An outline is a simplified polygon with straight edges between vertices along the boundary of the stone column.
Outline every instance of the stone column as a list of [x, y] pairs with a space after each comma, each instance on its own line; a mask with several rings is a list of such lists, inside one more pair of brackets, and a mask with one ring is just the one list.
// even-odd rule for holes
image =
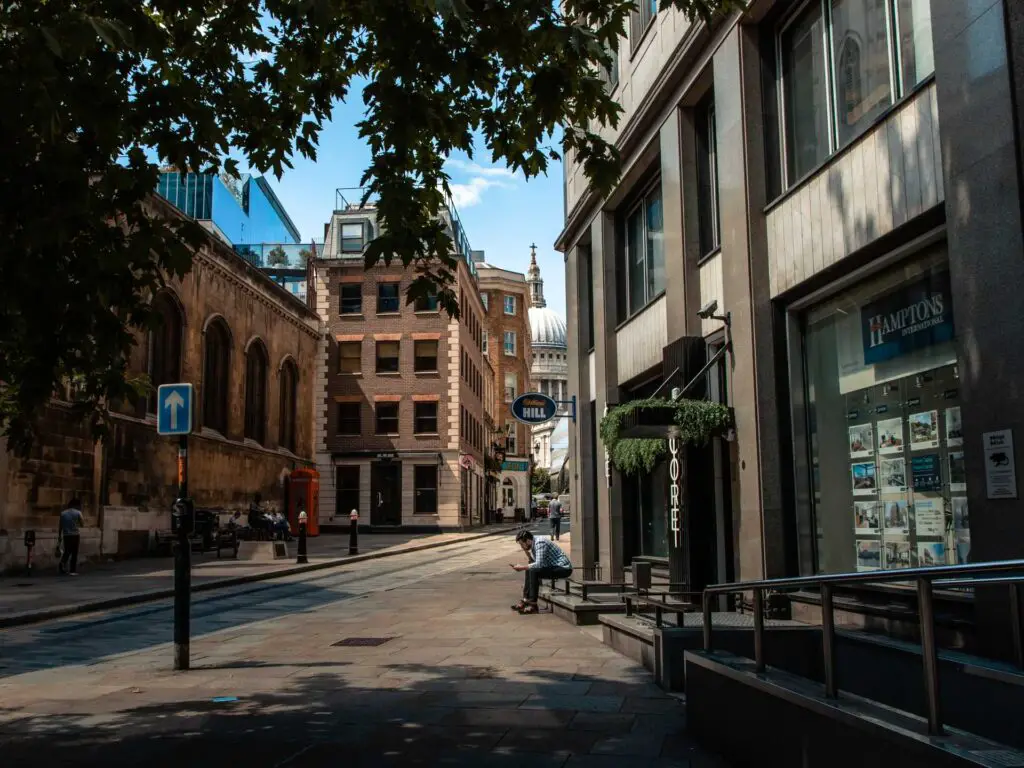
[[[661, 126], [659, 134], [661, 187], [662, 197], [666, 293], [668, 298], [666, 311], [667, 319], [667, 338], [670, 343], [686, 335], [688, 308], [686, 300], [688, 285], [686, 270], [684, 234], [684, 194], [681, 137], [683, 127], [681, 112], [676, 108]], [[682, 386], [678, 379], [667, 387]], [[672, 371], [663, 371], [667, 376]]]
[[[1024, 462], [1024, 412], [1018, 407], [1007, 407], [1024, 393], [1024, 346], [1006, 340], [1018, 338], [1024, 325], [1020, 311], [1020, 290], [1024, 282], [1024, 242], [1022, 238], [1017, 138], [1015, 131], [1005, 3], [1015, 4], [1018, 0], [1002, 0], [992, 3], [949, 3], [944, 0], [932, 0], [933, 43], [935, 52], [937, 96], [946, 198], [945, 202], [955, 322], [957, 330], [965, 458], [971, 535], [971, 560], [982, 561], [1024, 557]], [[1013, 430], [1018, 478], [1018, 499], [988, 500], [982, 441], [985, 431]], [[1008, 614], [1005, 590], [994, 589], [977, 591], [978, 639], [984, 650], [999, 656], [1009, 651]], [[1020, 28], [1008, 37], [1019, 40]]]
[[778, 417], [774, 385], [775, 369], [763, 206], [766, 202], [759, 58], [756, 27], [736, 26], [717, 51], [713, 61], [718, 150], [723, 271], [723, 302], [719, 309], [732, 315], [733, 352], [730, 358], [730, 403], [736, 412], [734, 511], [738, 566], [736, 575], [741, 579], [784, 576], [785, 548], [780, 476]]
[[[616, 340], [617, 297], [614, 216], [601, 211], [591, 224], [591, 255], [593, 262], [594, 283], [595, 381], [596, 417], [599, 421], [607, 405], [614, 405], [619, 403]], [[598, 438], [596, 469], [598, 473], [597, 516], [600, 534], [598, 560], [603, 567], [603, 580], [617, 582], [623, 579], [623, 525], [621, 499], [621, 478], [614, 470], [611, 488], [605, 476], [606, 452]]]

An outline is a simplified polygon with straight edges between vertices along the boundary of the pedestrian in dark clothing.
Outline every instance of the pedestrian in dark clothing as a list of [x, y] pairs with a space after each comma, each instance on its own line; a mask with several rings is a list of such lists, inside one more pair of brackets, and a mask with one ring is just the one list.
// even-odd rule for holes
[[561, 510], [562, 506], [558, 498], [552, 498], [549, 503], [548, 512], [548, 518], [550, 522], [552, 535], [555, 540], [560, 539]]
[[65, 509], [60, 514], [58, 536], [63, 545], [63, 553], [60, 560], [59, 567], [60, 573], [77, 577], [77, 564], [80, 542], [80, 530], [84, 523], [80, 499], [72, 498]]
[[546, 537], [536, 538], [529, 530], [517, 532], [516, 541], [531, 560], [529, 564], [512, 564], [511, 567], [518, 572], [525, 572], [523, 599], [511, 607], [523, 614], [538, 613], [537, 602], [541, 580], [567, 578], [572, 572], [573, 568], [570, 560], [563, 550]]
[[267, 538], [272, 538], [270, 525], [266, 519], [261, 507], [261, 494], [256, 493], [249, 508], [248, 517], [248, 525], [258, 541]]

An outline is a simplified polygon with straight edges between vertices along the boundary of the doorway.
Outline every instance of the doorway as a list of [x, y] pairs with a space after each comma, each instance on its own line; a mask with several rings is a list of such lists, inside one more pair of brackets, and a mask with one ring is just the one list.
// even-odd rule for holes
[[389, 462], [371, 464], [371, 526], [400, 526], [402, 522], [401, 497], [402, 488], [401, 469], [401, 462]]

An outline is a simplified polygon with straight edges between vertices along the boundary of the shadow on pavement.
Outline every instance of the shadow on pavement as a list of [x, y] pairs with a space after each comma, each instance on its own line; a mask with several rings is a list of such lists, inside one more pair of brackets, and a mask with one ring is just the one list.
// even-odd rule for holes
[[[233, 693], [231, 680], [214, 680], [198, 671], [165, 674], [147, 684], [147, 690], [122, 689], [77, 701], [36, 701], [26, 716], [9, 707], [0, 718], [0, 751], [5, 765], [118, 766], [177, 766], [223, 768], [236, 765], [311, 768], [323, 766], [514, 766], [582, 768], [604, 766], [709, 768], [723, 765], [699, 757], [685, 734], [684, 705], [654, 689], [640, 668], [633, 683], [593, 675], [524, 670], [513, 679], [499, 679], [487, 667], [402, 664], [374, 668], [375, 679], [353, 680], [307, 670], [352, 663], [300, 666], [271, 693]], [[283, 666], [254, 664], [251, 669]], [[229, 664], [218, 668], [251, 668]]]

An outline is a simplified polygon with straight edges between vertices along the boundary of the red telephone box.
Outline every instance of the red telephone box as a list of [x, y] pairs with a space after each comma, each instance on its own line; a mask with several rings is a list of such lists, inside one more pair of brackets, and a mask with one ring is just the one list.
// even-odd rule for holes
[[307, 514], [307, 536], [317, 536], [319, 532], [319, 473], [316, 469], [299, 468], [290, 473], [288, 521], [293, 535], [298, 535], [298, 520], [300, 511], [305, 510]]

